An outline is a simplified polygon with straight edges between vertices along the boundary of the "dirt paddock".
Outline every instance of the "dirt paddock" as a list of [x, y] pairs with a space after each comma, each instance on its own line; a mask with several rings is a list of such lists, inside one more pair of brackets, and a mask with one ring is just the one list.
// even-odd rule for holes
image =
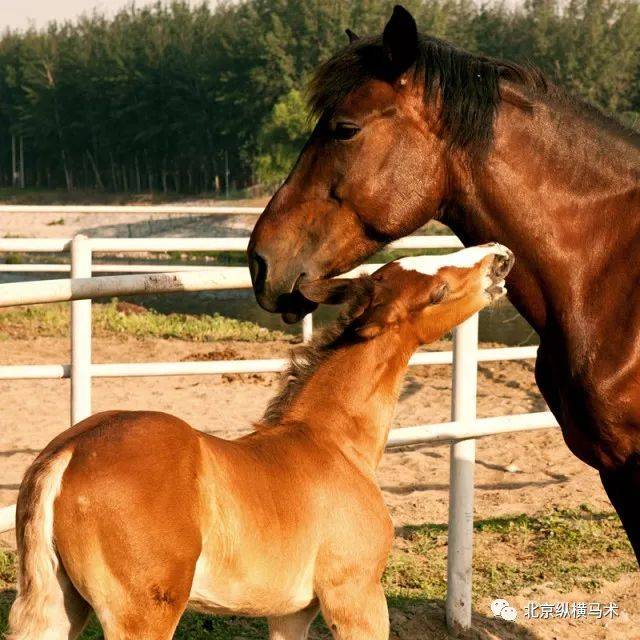
[[[557, 509], [576, 509], [586, 504], [595, 511], [612, 511], [596, 472], [569, 454], [558, 429], [496, 436], [478, 440], [476, 474], [476, 520], [521, 514], [533, 515]], [[277, 376], [269, 374], [163, 377], [133, 379], [96, 379], [93, 384], [93, 410], [148, 408], [175, 413], [199, 429], [228, 438], [244, 433], [260, 415], [277, 387]], [[513, 593], [495, 593], [521, 610], [532, 597], [538, 602], [581, 601], [617, 602], [620, 614], [612, 620], [525, 620], [522, 615], [513, 623], [494, 618], [490, 610], [490, 597], [475, 598], [475, 638], [567, 639], [640, 638], [640, 608], [636, 599], [640, 583], [635, 573], [628, 572], [594, 592], [577, 590], [562, 594], [541, 583]], [[22, 473], [42, 447], [69, 424], [69, 381], [0, 381], [2, 404], [0, 439], [0, 506], [15, 502]], [[448, 446], [411, 446], [386, 453], [377, 475], [402, 545], [402, 530], [428, 523], [447, 523], [449, 472]], [[94, 340], [93, 362], [159, 361], [280, 356], [289, 350], [287, 343], [191, 343], [174, 340], [142, 340], [125, 337]], [[534, 383], [532, 361], [484, 363], [479, 371], [478, 412], [480, 417], [545, 409]], [[408, 375], [396, 417], [396, 427], [449, 420], [450, 367], [413, 367]], [[441, 599], [435, 598], [391, 610], [394, 638], [448, 638], [444, 629]], [[33, 340], [7, 340], [0, 343], [2, 364], [25, 364], [69, 362], [67, 339], [41, 337]], [[14, 546], [13, 534], [4, 534], [1, 545]]]

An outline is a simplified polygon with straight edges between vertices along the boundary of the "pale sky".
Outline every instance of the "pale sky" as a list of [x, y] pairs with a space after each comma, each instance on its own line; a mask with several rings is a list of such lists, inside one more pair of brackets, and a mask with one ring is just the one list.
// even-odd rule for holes
[[[7, 28], [23, 30], [31, 26], [38, 28], [44, 27], [51, 20], [65, 21], [72, 20], [85, 13], [91, 13], [94, 9], [109, 16], [123, 7], [133, 4], [133, 0], [0, 0], [0, 34]], [[142, 6], [155, 2], [155, 0], [135, 0], [135, 6]], [[519, 4], [521, 0], [507, 0], [506, 4], [510, 6]], [[201, 0], [188, 0], [193, 4], [199, 4]], [[215, 4], [218, 0], [208, 0], [210, 4]]]
[[[25, 29], [32, 25], [36, 27], [42, 27], [52, 20], [62, 21], [75, 18], [84, 13], [91, 13], [95, 8], [101, 13], [109, 15], [121, 8], [132, 4], [132, 0], [0, 0], [0, 33], [8, 27], [15, 29]], [[136, 0], [136, 7], [151, 3], [151, 0]]]

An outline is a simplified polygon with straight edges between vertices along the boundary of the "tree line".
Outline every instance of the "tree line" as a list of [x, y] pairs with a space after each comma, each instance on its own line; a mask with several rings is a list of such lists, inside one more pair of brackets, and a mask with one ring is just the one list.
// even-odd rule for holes
[[[286, 173], [308, 130], [303, 87], [318, 63], [347, 42], [344, 31], [348, 26], [361, 35], [381, 32], [393, 3], [378, 0], [246, 0], [239, 2], [194, 6], [181, 2], [124, 9], [110, 19], [96, 13], [71, 22], [50, 24], [46, 29], [3, 33], [0, 47], [0, 186], [15, 183], [22, 145], [25, 186], [108, 189], [118, 191], [200, 192], [224, 189], [227, 178], [235, 189], [259, 183], [274, 184]], [[636, 0], [530, 0], [515, 10], [499, 4], [479, 5], [469, 0], [406, 0], [421, 29], [476, 52], [534, 63], [553, 79], [608, 112], [615, 113], [633, 126], [640, 111], [640, 6]]]

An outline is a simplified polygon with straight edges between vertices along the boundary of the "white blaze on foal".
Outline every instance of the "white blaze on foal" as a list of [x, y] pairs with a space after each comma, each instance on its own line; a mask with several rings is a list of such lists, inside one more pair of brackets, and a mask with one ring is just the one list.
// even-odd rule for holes
[[[401, 258], [395, 261], [399, 266], [408, 271], [414, 271], [426, 275], [436, 275], [442, 269], [451, 267], [468, 269], [477, 265], [488, 257], [502, 256], [510, 264], [513, 260], [513, 253], [505, 246], [495, 242], [482, 245], [475, 246], [452, 253], [438, 256], [413, 256]], [[504, 295], [506, 291], [504, 279], [497, 281], [493, 280], [488, 272], [484, 277], [486, 284], [485, 289], [491, 290], [494, 299]]]

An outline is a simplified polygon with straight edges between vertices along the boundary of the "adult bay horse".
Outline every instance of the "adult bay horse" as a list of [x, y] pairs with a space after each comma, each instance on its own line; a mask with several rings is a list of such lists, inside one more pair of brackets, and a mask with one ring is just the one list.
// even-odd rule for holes
[[540, 390], [560, 424], [567, 445], [575, 455], [598, 470], [610, 500], [620, 516], [638, 558], [640, 554], [640, 282], [640, 137], [549, 83], [533, 69], [468, 53], [438, 39], [419, 35], [412, 15], [397, 5], [381, 37], [358, 38], [320, 67], [310, 87], [310, 103], [319, 120], [288, 178], [266, 207], [252, 234], [249, 251], [255, 294], [261, 306], [293, 322], [314, 307], [300, 291], [300, 283], [345, 272], [390, 241], [408, 235], [434, 217], [447, 225], [467, 244], [497, 241], [513, 249], [517, 263], [509, 277], [509, 298], [541, 336], [535, 374]]
[[320, 280], [300, 285], [306, 297], [320, 303], [350, 303], [350, 309], [342, 321], [295, 356], [283, 386], [252, 434], [230, 442], [198, 431], [174, 416], [152, 411], [108, 411], [90, 417], [53, 439], [28, 469], [19, 491], [16, 529], [19, 554], [19, 594], [10, 611], [10, 640], [73, 640], [80, 632], [93, 608], [108, 640], [170, 640], [185, 607], [212, 613], [268, 617], [271, 640], [302, 640], [320, 609], [336, 640], [387, 640], [390, 625], [381, 579], [393, 537], [393, 527], [375, 479], [375, 470], [383, 454], [402, 380], [412, 353], [422, 344], [431, 342], [504, 293], [504, 278], [514, 261], [508, 248], [493, 243], [439, 258], [409, 257], [387, 264], [372, 275], [354, 280]]

